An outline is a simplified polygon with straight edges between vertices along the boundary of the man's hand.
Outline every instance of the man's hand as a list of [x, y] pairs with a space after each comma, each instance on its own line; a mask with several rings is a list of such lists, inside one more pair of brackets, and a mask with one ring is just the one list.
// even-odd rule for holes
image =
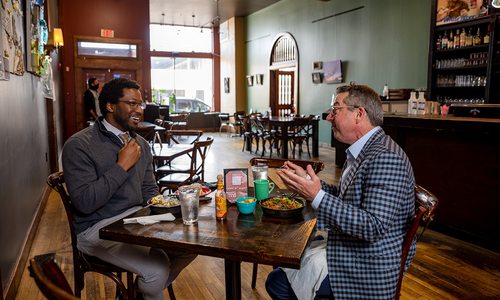
[[299, 166], [287, 161], [282, 169], [278, 170], [277, 173], [290, 190], [299, 194], [307, 200], [312, 201], [316, 195], [321, 189], [321, 183], [319, 178], [313, 170], [311, 165], [307, 165], [307, 170], [305, 170]]
[[131, 168], [137, 163], [140, 158], [141, 154], [141, 148], [139, 144], [138, 145], [135, 139], [131, 139], [128, 143], [124, 145], [118, 154], [118, 159], [117, 164], [121, 167], [126, 171], [127, 171]]

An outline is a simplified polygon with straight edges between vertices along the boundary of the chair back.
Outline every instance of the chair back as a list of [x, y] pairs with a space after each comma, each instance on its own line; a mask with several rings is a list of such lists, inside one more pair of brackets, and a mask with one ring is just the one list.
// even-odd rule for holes
[[[203, 134], [203, 131], [197, 130], [167, 130], [166, 135], [166, 139], [169, 144], [171, 140], [172, 141], [176, 144], [188, 143], [193, 144], [198, 141]], [[187, 137], [186, 141], [182, 141], [181, 137]]]
[[67, 280], [64, 274], [55, 260], [53, 252], [48, 254], [38, 255], [31, 259], [30, 260], [30, 275], [34, 278], [37, 285], [43, 294], [47, 299], [66, 300], [75, 300], [80, 298], [75, 297]]
[[407, 260], [410, 249], [414, 239], [416, 238], [419, 226], [422, 224], [423, 228], [416, 241], [418, 241], [433, 218], [434, 214], [439, 202], [436, 196], [424, 188], [416, 184], [415, 187], [415, 207], [416, 211], [414, 219], [406, 234], [403, 244], [402, 251], [402, 257], [396, 293], [396, 299], [399, 299]]
[[68, 221], [68, 224], [70, 231], [73, 253], [73, 258], [75, 262], [78, 261], [79, 249], [78, 251], [76, 243], [77, 239], [76, 234], [73, 226], [74, 222], [74, 218], [73, 217], [74, 213], [74, 209], [72, 205], [70, 196], [65, 186], [64, 173], [63, 171], [59, 171], [48, 176], [47, 183], [49, 186], [58, 192], [60, 196], [63, 203]]
[[210, 136], [205, 139], [207, 140], [195, 142], [195, 148], [197, 152], [196, 167], [196, 169], [195, 174], [200, 176], [202, 182], [203, 181], [204, 183], [204, 169], [206, 157], [211, 146], [213, 142], [213, 137]]
[[271, 168], [280, 168], [287, 161], [294, 163], [305, 169], [307, 165], [311, 165], [313, 169], [316, 174], [320, 172], [324, 169], [324, 163], [321, 161], [299, 160], [288, 159], [274, 158], [262, 158], [255, 157], [250, 160], [250, 163], [252, 166], [257, 165], [267, 165]]

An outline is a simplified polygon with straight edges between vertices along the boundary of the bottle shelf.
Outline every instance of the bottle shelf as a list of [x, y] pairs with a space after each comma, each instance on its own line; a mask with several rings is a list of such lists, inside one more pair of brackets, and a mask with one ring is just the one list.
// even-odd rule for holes
[[465, 27], [469, 27], [481, 25], [490, 22], [490, 17], [488, 16], [482, 16], [484, 17], [480, 17], [473, 19], [459, 22], [455, 22], [450, 24], [443, 24], [435, 27], [435, 32], [438, 33], [443, 32], [449, 30]]
[[465, 66], [449, 68], [435, 68], [433, 69], [437, 72], [454, 72], [468, 70], [485, 70], [487, 67], [487, 65], [476, 65], [474, 66]]
[[476, 50], [480, 50], [484, 51], [488, 50], [489, 44], [481, 44], [483, 45], [479, 45], [467, 47], [457, 48], [445, 49], [441, 49], [435, 50], [435, 54], [445, 53], [456, 52], [466, 52]]

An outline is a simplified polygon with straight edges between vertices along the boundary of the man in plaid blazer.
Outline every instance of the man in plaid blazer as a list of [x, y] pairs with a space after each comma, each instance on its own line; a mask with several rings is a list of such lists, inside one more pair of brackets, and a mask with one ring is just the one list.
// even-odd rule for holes
[[[337, 88], [337, 97], [328, 118], [331, 123], [336, 139], [351, 145], [347, 150], [347, 162], [344, 166], [339, 189], [327, 184], [319, 179], [309, 165], [305, 170], [289, 162], [285, 163], [285, 169], [280, 172], [280, 176], [290, 189], [301, 194], [305, 199], [312, 201], [312, 205], [316, 210], [319, 229], [328, 230], [326, 261], [328, 265], [328, 277], [317, 279], [323, 282], [316, 294], [324, 294], [335, 299], [394, 299], [396, 291], [404, 237], [414, 217], [414, 188], [415, 182], [412, 167], [405, 153], [380, 127], [383, 121], [382, 105], [377, 93], [367, 86], [357, 85], [349, 85]], [[282, 270], [276, 268], [268, 277], [266, 287], [273, 299], [295, 299], [295, 295]], [[409, 253], [407, 267], [415, 254], [415, 241]]]

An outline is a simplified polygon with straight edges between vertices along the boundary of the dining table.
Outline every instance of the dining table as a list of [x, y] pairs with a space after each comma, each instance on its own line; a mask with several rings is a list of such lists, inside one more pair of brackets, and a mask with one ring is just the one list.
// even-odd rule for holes
[[[105, 227], [100, 230], [100, 237], [104, 239], [158, 248], [175, 249], [195, 254], [213, 257], [223, 258], [225, 266], [225, 277], [226, 299], [241, 299], [241, 262], [247, 262], [299, 269], [301, 258], [315, 231], [316, 218], [311, 206], [307, 203], [301, 214], [292, 218], [276, 218], [264, 214], [259, 203], [252, 214], [240, 214], [236, 206], [232, 205], [228, 207], [227, 217], [223, 222], [215, 219], [214, 199], [206, 202], [200, 202], [198, 223], [194, 225], [183, 225], [182, 219], [179, 215], [174, 221], [157, 223], [152, 225], [124, 224], [123, 220], [119, 220]], [[150, 207], [145, 207], [126, 218], [153, 214]], [[275, 189], [275, 195], [290, 192], [280, 189]], [[252, 186], [248, 194], [253, 194]]]

